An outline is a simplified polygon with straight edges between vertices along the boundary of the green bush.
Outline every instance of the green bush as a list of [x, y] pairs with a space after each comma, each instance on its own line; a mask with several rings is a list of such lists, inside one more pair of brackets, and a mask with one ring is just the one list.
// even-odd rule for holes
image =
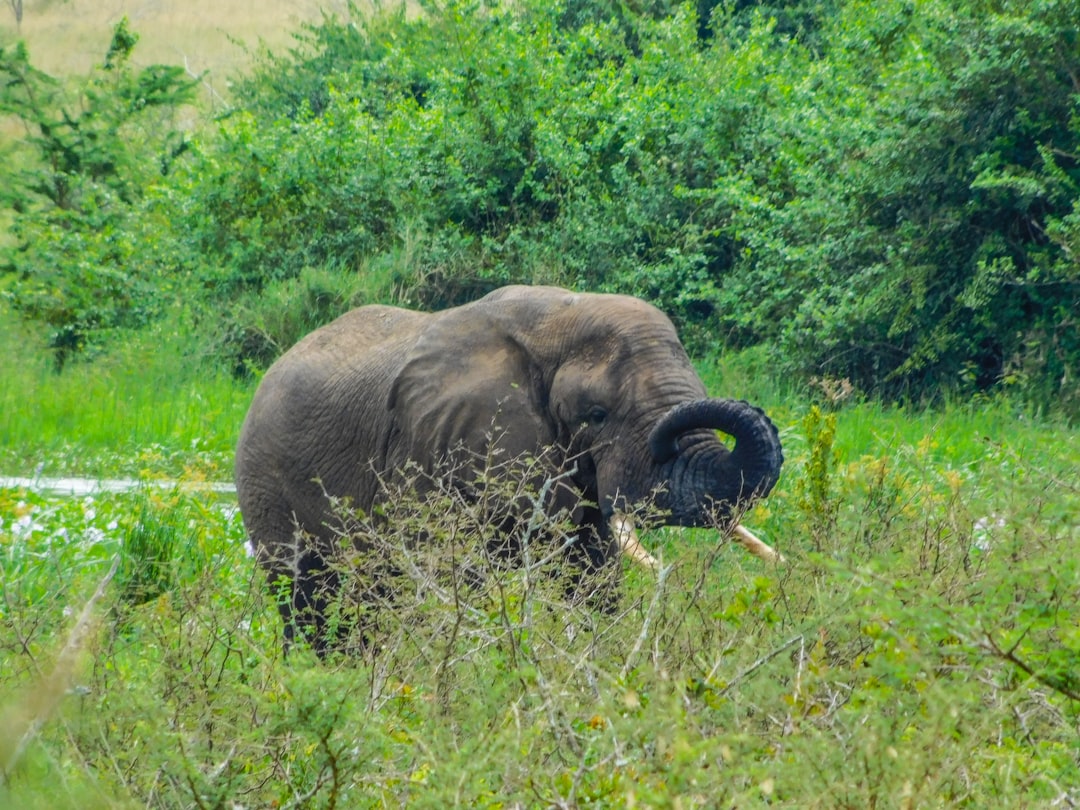
[[[703, 213], [698, 188], [734, 171], [730, 149], [743, 122], [756, 116], [752, 86], [761, 74], [762, 34], [712, 61], [697, 46], [694, 15], [682, 9], [673, 19], [634, 18], [634, 48], [627, 45], [626, 21], [592, 23], [567, 31], [557, 10], [542, 4], [498, 12], [461, 3], [396, 31], [399, 37], [375, 43], [384, 29], [368, 27], [362, 49], [351, 39], [325, 38], [324, 47], [357, 47], [358, 68], [326, 76], [326, 95], [315, 110], [297, 111], [294, 98], [261, 73], [266, 96], [282, 92], [277, 106], [263, 98], [255, 117], [237, 116], [223, 125], [221, 149], [193, 170], [190, 218], [184, 223], [201, 253], [221, 256], [214, 285], [258, 289], [265, 283], [295, 276], [304, 266], [356, 267], [364, 256], [398, 250], [403, 233], [419, 233], [431, 241], [430, 256], [421, 253], [413, 301], [441, 307], [505, 282], [549, 280], [597, 289], [619, 289], [651, 296], [684, 322], [702, 322], [713, 310], [708, 299], [718, 280], [709, 260], [718, 252], [714, 222], [728, 217], [735, 191]], [[304, 70], [323, 70], [329, 55], [303, 61]], [[373, 77], [408, 74], [412, 80], [389, 86]], [[749, 194], [749, 183], [737, 177], [733, 185]], [[452, 49], [430, 47], [432, 41], [455, 43]], [[734, 76], [727, 91], [720, 81], [727, 73]], [[449, 262], [442, 248], [454, 247]]]
[[[850, 85], [854, 65], [866, 83], [855, 107], [862, 120], [858, 137], [843, 144], [842, 183], [816, 186], [842, 202], [843, 209], [824, 205], [821, 233], [795, 232], [783, 243], [806, 241], [821, 258], [813, 281], [792, 298], [778, 346], [803, 368], [855, 380], [864, 387], [922, 395], [958, 384], [985, 387], [996, 382], [1037, 384], [1045, 398], [1077, 395], [1072, 379], [1080, 359], [1070, 323], [1080, 301], [1076, 261], [1057, 226], [1072, 211], [1080, 189], [1080, 167], [1075, 158], [1080, 138], [1072, 78], [1078, 63], [1073, 22], [1080, 8], [1073, 2], [1052, 2], [1016, 7], [974, 2], [932, 13], [909, 14], [903, 4], [893, 5], [891, 18], [877, 6], [836, 19], [827, 63], [843, 69], [832, 81]], [[829, 139], [845, 125], [829, 117], [827, 127], [814, 135]], [[740, 287], [750, 289], [765, 264], [744, 275]]]
[[356, 306], [377, 301], [388, 294], [380, 288], [371, 290], [370, 282], [357, 273], [346, 273], [306, 268], [295, 278], [269, 284], [259, 294], [242, 297], [226, 321], [214, 327], [218, 335], [212, 350], [215, 356], [230, 363], [233, 374], [241, 378], [264, 368], [306, 334]]
[[[312, 266], [358, 268], [365, 257], [399, 251], [403, 232], [423, 235], [412, 302], [443, 307], [505, 282], [542, 280], [643, 295], [672, 313], [694, 351], [769, 342], [781, 363], [800, 374], [847, 378], [866, 391], [923, 397], [941, 390], [1013, 384], [1044, 400], [1076, 394], [1076, 268], [1071, 252], [1078, 175], [1072, 93], [1071, 0], [1007, 10], [979, 3], [932, 4], [919, 14], [897, 3], [786, 4], [773, 21], [752, 3], [712, 11], [710, 36], [700, 39], [702, 21], [688, 5], [630, 11], [598, 4], [519, 4], [511, 10], [458, 1], [407, 22], [397, 11], [347, 25], [333, 18], [308, 30], [296, 52], [269, 60], [243, 87], [254, 116], [226, 123], [222, 146], [192, 188], [198, 251], [221, 255], [222, 282], [252, 289]], [[957, 42], [978, 58], [957, 60]], [[448, 242], [456, 247], [450, 262], [438, 250]]]

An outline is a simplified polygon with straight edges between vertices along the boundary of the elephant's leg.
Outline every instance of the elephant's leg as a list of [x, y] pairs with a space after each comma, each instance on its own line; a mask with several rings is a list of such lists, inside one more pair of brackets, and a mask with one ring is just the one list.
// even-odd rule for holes
[[295, 567], [287, 568], [276, 567], [268, 572], [267, 579], [283, 622], [284, 636], [284, 651], [286, 655], [297, 643], [308, 643], [322, 659], [336, 646], [336, 638], [340, 633], [340, 622], [332, 620], [331, 613], [340, 584], [340, 577], [316, 554], [308, 552], [297, 559]]
[[340, 610], [340, 595], [341, 579], [339, 573], [319, 555], [309, 550], [299, 558], [288, 604], [282, 603], [282, 614], [285, 621], [287, 644], [302, 639], [306, 640], [319, 657], [323, 658], [340, 647], [348, 629]]

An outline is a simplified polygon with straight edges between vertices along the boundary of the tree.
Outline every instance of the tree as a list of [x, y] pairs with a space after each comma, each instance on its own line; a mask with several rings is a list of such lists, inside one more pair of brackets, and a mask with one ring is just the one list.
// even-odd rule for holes
[[132, 259], [133, 244], [144, 224], [138, 214], [147, 192], [189, 146], [168, 120], [178, 106], [192, 100], [196, 84], [178, 67], [154, 65], [135, 71], [128, 62], [137, 38], [124, 18], [116, 25], [105, 60], [76, 91], [32, 66], [24, 43], [0, 51], [0, 113], [13, 116], [23, 123], [25, 149], [18, 160], [5, 161], [0, 203], [13, 210], [14, 247], [0, 255], [0, 269], [14, 276], [5, 293], [13, 306], [27, 317], [42, 320], [52, 328], [50, 341], [60, 365], [101, 331], [143, 321], [153, 309], [156, 285], [146, 277], [154, 268]]
[[9, 7], [11, 7], [15, 17], [17, 33], [21, 33], [21, 23], [23, 16], [24, 5], [23, 0], [8, 0]]

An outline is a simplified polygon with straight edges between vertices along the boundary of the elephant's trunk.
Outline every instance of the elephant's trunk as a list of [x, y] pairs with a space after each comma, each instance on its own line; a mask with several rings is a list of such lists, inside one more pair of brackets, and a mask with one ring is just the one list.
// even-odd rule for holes
[[[727, 514], [754, 499], [767, 496], [778, 479], [783, 457], [777, 429], [762, 410], [742, 401], [719, 399], [704, 399], [684, 403], [673, 408], [657, 422], [649, 437], [649, 447], [655, 462], [670, 470], [668, 499], [674, 522], [685, 525], [699, 525], [708, 522], [708, 514], [717, 507]], [[710, 431], [720, 430], [735, 439], [734, 449], [729, 452]]]

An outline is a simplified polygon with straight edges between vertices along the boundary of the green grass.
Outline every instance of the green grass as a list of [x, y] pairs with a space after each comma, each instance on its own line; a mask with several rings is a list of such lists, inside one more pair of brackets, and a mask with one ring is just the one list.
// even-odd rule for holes
[[230, 478], [232, 448], [253, 389], [184, 355], [184, 336], [159, 330], [132, 336], [128, 342], [115, 341], [110, 353], [88, 362], [74, 362], [57, 375], [50, 354], [41, 347], [41, 339], [5, 313], [0, 313], [0, 344], [11, 348], [0, 355], [0, 474], [25, 475], [38, 471], [43, 475], [175, 475], [185, 472]]
[[[822, 413], [809, 393], [794, 392], [730, 357], [708, 376], [713, 393], [762, 399], [781, 429], [788, 461], [776, 491], [743, 521], [783, 550], [788, 562], [773, 568], [705, 530], [661, 530], [642, 538], [671, 566], [663, 576], [627, 569], [620, 608], [610, 617], [562, 604], [560, 586], [516, 570], [495, 573], [491, 586], [446, 602], [439, 557], [414, 557], [423, 582], [381, 625], [385, 648], [377, 659], [321, 665], [302, 651], [282, 661], [277, 611], [244, 547], [240, 520], [227, 501], [164, 491], [61, 500], [20, 491], [0, 491], [0, 740], [14, 740], [35, 719], [42, 725], [0, 789], [1, 807], [628, 807], [1068, 806], [1080, 801], [1080, 558], [1080, 446], [1073, 428], [997, 399], [920, 411], [855, 401]], [[232, 443], [249, 389], [191, 370], [169, 376], [169, 364], [133, 346], [99, 367], [95, 397], [78, 396], [77, 381], [96, 367], [70, 369], [58, 378], [42, 367], [22, 379], [20, 438], [8, 440], [9, 456], [34, 460], [54, 446], [69, 447], [70, 466], [111, 453], [114, 468], [140, 467], [138, 441], [169, 449], [161, 466], [175, 472], [202, 464], [194, 437], [222, 454]], [[53, 669], [77, 615], [119, 555], [122, 559], [75, 667]], [[47, 400], [55, 395], [89, 413], [65, 421]], [[419, 517], [446, 535], [456, 510]], [[49, 690], [62, 697], [55, 712], [41, 708]], [[103, 413], [130, 420], [105, 429]]]

